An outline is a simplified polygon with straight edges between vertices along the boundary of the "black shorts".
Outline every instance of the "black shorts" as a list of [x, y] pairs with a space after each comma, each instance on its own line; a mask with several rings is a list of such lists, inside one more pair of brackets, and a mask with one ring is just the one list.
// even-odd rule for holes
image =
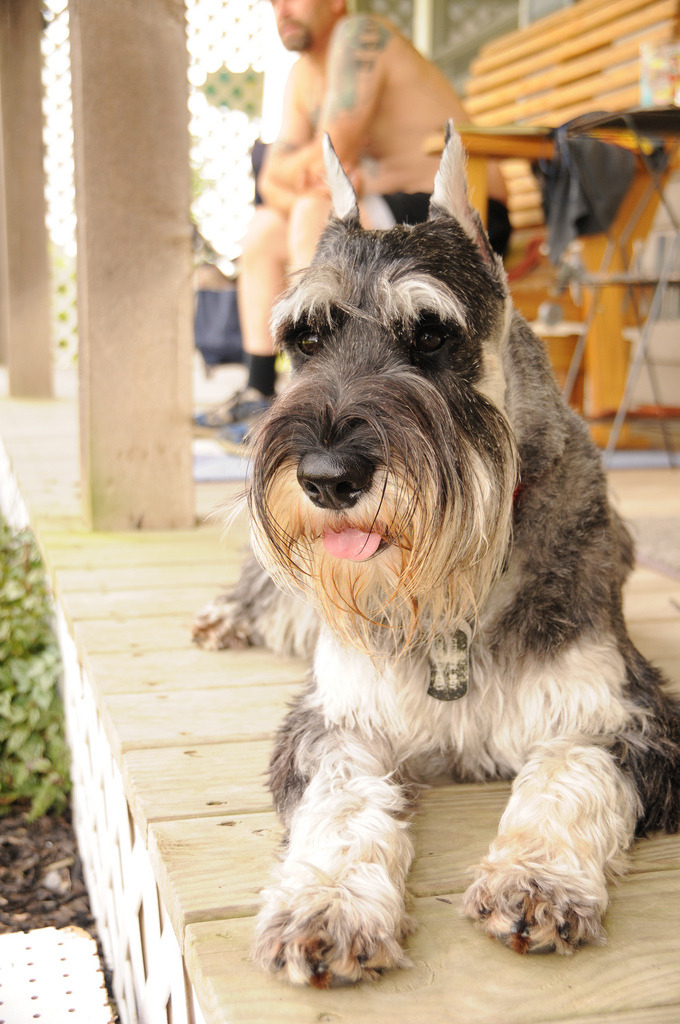
[[[397, 224], [416, 224], [425, 222], [428, 216], [430, 197], [429, 193], [408, 193], [398, 192], [382, 196], [387, 204]], [[487, 216], [487, 231], [492, 248], [502, 257], [506, 254], [511, 231], [507, 207], [499, 201], [489, 197]]]

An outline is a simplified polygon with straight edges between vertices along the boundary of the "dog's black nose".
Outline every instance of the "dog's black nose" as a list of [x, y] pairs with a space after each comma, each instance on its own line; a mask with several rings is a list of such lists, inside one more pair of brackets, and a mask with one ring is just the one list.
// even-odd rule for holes
[[370, 487], [373, 475], [373, 465], [364, 457], [356, 455], [339, 455], [334, 452], [314, 452], [303, 456], [299, 463], [297, 473], [298, 482], [311, 501], [320, 508], [335, 510], [352, 507], [363, 493]]

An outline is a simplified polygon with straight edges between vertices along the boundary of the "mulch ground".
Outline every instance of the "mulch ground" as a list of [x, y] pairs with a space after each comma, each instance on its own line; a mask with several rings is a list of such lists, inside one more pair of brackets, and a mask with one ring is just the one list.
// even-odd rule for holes
[[28, 823], [22, 813], [14, 811], [0, 819], [0, 934], [49, 927], [61, 928], [72, 925], [82, 928], [98, 938], [83, 877], [82, 868], [69, 813], [46, 816]]

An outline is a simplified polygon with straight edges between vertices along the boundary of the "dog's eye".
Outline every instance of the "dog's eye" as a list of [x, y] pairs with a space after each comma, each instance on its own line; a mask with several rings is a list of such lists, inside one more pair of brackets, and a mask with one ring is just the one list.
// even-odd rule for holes
[[322, 342], [319, 334], [312, 331], [307, 331], [298, 335], [296, 339], [297, 348], [306, 356], [312, 356], [318, 352], [322, 346]]
[[439, 349], [444, 343], [446, 335], [442, 327], [422, 326], [416, 330], [413, 341], [415, 348], [419, 351], [425, 353], [432, 353]]

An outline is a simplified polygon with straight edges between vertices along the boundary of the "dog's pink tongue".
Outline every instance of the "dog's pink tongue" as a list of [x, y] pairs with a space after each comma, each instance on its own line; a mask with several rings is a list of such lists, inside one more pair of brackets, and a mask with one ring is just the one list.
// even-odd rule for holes
[[339, 532], [327, 530], [324, 535], [323, 540], [324, 547], [332, 555], [338, 558], [360, 561], [370, 558], [377, 550], [381, 541], [381, 535], [375, 532], [369, 533], [356, 529], [348, 528]]

